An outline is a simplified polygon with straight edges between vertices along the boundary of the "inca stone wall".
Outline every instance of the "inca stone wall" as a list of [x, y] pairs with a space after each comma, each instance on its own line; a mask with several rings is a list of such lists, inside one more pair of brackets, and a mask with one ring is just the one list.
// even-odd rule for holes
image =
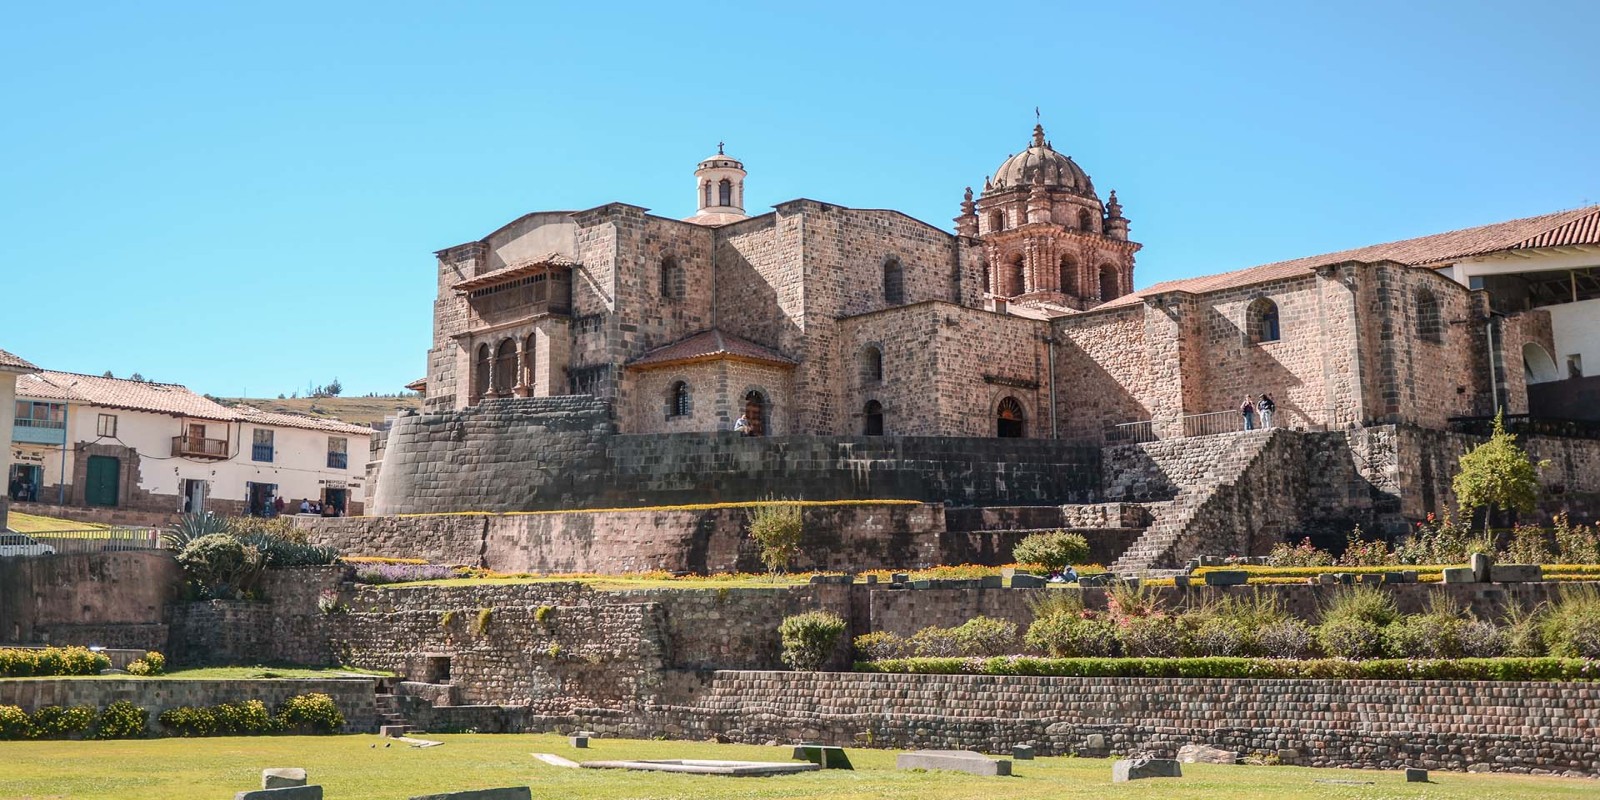
[[181, 585], [181, 571], [169, 552], [120, 552], [53, 556], [48, 558], [0, 558], [0, 642], [39, 642], [160, 649], [167, 640], [166, 605], [177, 598]]
[[964, 505], [1092, 502], [1099, 486], [1099, 449], [1062, 441], [927, 437], [741, 437], [733, 434], [615, 435], [608, 405], [587, 396], [489, 401], [455, 413], [418, 415], [398, 420], [389, 438], [374, 510], [375, 514], [534, 510], [559, 508], [616, 507], [751, 501], [773, 496], [813, 499], [908, 499]]
[[272, 711], [292, 696], [309, 693], [321, 693], [329, 696], [345, 717], [344, 733], [369, 733], [375, 731], [376, 721], [373, 679], [251, 679], [247, 680], [102, 678], [93, 680], [52, 678], [0, 679], [0, 706], [16, 705], [28, 713], [45, 706], [85, 706], [100, 710], [117, 701], [129, 701], [147, 711], [149, 728], [160, 731], [158, 717], [166, 710], [182, 706], [204, 706], [260, 700]]

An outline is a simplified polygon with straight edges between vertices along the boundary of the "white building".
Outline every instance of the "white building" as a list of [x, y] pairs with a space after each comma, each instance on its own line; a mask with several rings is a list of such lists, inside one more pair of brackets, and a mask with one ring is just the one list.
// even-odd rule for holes
[[179, 385], [46, 371], [17, 379], [11, 477], [29, 485], [30, 500], [51, 504], [166, 514], [205, 510], [221, 514], [263, 514], [281, 496], [291, 514], [303, 499], [329, 504], [350, 514], [360, 514], [371, 428], [295, 415], [263, 412], [249, 407], [226, 407]]
[[[4, 409], [10, 408], [14, 403], [17, 377], [36, 371], [37, 367], [23, 359], [0, 349], [0, 442], [10, 442], [12, 432], [12, 417], [4, 413]], [[0, 475], [10, 476], [11, 448], [0, 449]], [[0, 531], [6, 530], [9, 495], [0, 498]]]

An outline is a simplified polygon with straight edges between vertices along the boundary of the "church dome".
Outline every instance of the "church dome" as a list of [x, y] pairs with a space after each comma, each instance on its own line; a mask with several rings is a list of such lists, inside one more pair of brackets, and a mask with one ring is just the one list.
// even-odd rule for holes
[[1045, 138], [1042, 125], [1035, 125], [1031, 145], [1023, 151], [1010, 157], [997, 169], [988, 189], [992, 191], [1030, 186], [1041, 173], [1043, 184], [1049, 188], [1060, 188], [1093, 195], [1092, 183], [1086, 173], [1069, 157], [1054, 150]]

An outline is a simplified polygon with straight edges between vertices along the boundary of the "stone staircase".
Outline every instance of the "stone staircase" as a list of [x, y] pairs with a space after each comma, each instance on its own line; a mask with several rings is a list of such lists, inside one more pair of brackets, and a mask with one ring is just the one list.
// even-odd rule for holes
[[[1231, 501], [1230, 493], [1239, 482], [1252, 478], [1261, 456], [1275, 439], [1292, 434], [1281, 428], [1121, 446], [1112, 463], [1121, 462], [1122, 468], [1106, 477], [1108, 497], [1141, 497], [1150, 515], [1150, 523], [1139, 538], [1109, 566], [1114, 573], [1158, 575], [1176, 571], [1192, 549], [1219, 548], [1227, 551], [1227, 542], [1210, 541], [1203, 531], [1195, 532], [1196, 522], [1211, 508]], [[1173, 493], [1169, 499], [1152, 499], [1164, 493]]]
[[395, 728], [399, 728], [400, 734], [409, 734], [418, 730], [412, 725], [402, 712], [399, 701], [396, 695], [379, 692], [375, 696], [375, 703], [377, 723], [380, 731], [388, 731], [392, 734]]
[[1090, 542], [1092, 563], [1107, 563], [1142, 535], [1150, 517], [1142, 503], [1101, 503], [1057, 506], [1000, 506], [945, 509], [946, 530], [941, 537], [941, 560], [945, 563], [1006, 563], [1011, 561], [1010, 550], [1021, 539], [1033, 533], [1067, 530], [1082, 534]]

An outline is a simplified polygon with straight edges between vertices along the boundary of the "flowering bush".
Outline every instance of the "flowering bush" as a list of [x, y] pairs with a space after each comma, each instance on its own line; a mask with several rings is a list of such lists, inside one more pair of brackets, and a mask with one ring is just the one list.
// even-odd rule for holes
[[57, 675], [94, 675], [110, 667], [110, 659], [106, 656], [83, 647], [48, 647], [44, 648], [0, 648], [0, 677], [52, 676]]
[[856, 664], [856, 671], [890, 673], [1019, 675], [1069, 677], [1254, 678], [1311, 679], [1520, 681], [1600, 681], [1600, 660], [1549, 658], [1505, 658], [1438, 660], [1407, 660], [1385, 659], [1354, 661], [1338, 659], [1287, 660], [1239, 658], [1048, 658], [1009, 656], [994, 658], [903, 659]]
[[286, 701], [279, 712], [277, 722], [283, 730], [292, 732], [307, 731], [318, 733], [335, 733], [343, 727], [345, 720], [334, 701], [327, 694], [317, 693], [309, 693], [295, 696]]
[[454, 577], [454, 572], [450, 567], [439, 565], [430, 565], [375, 563], [362, 563], [357, 565], [354, 571], [354, 580], [359, 583], [372, 584], [385, 584], [444, 579]]
[[127, 701], [116, 701], [107, 706], [101, 713], [94, 727], [93, 737], [99, 739], [113, 739], [136, 738], [144, 736], [147, 728], [148, 714], [146, 710]]
[[1277, 567], [1306, 567], [1329, 566], [1335, 563], [1332, 555], [1325, 550], [1315, 547], [1307, 536], [1298, 545], [1292, 546], [1287, 543], [1279, 543], [1274, 546], [1268, 557], [1268, 564]]

